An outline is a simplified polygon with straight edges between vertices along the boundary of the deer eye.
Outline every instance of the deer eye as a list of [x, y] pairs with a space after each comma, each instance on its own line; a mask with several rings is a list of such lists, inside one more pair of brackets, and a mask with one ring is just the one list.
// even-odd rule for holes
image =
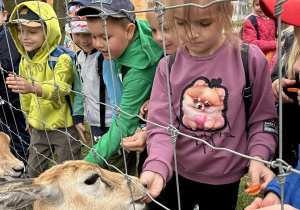
[[94, 184], [98, 179], [100, 176], [97, 174], [92, 175], [90, 178], [89, 178], [84, 181], [85, 184], [90, 185]]

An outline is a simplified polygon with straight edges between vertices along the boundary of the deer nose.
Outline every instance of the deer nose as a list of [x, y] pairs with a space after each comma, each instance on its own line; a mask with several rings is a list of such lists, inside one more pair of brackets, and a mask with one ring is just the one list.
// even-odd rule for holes
[[142, 185], [146, 188], [147, 188], [147, 184], [143, 182]]

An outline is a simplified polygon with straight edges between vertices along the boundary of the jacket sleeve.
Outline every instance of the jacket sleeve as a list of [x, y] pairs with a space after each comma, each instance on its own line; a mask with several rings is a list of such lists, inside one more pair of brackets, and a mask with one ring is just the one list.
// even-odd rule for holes
[[253, 25], [249, 19], [248, 19], [244, 21], [243, 28], [243, 41], [250, 44], [254, 44], [258, 46], [264, 54], [265, 54], [271, 51], [275, 51], [276, 49], [277, 42], [274, 36], [274, 40], [270, 40], [270, 41], [260, 39], [259, 41], [257, 38], [257, 33]]
[[81, 92], [81, 84], [82, 86], [80, 76], [78, 70], [75, 74], [74, 87], [75, 94], [73, 106], [73, 114], [72, 116], [74, 125], [76, 125], [80, 123], [83, 123], [84, 115], [83, 98]]
[[272, 92], [270, 75], [268, 62], [256, 45], [250, 45], [249, 52], [249, 74], [252, 91], [251, 104], [249, 112], [249, 119], [247, 123], [248, 128], [249, 128], [247, 145], [248, 143], [248, 156], [259, 156], [266, 160], [271, 160], [274, 156], [278, 138], [278, 126], [277, 128], [278, 116], [276, 110]]
[[[28, 117], [30, 109], [30, 108], [32, 97], [36, 97], [35, 96], [34, 94], [20, 94], [21, 104], [21, 109], [25, 112]], [[26, 72], [24, 72], [24, 65], [23, 60], [22, 58], [19, 66], [19, 75], [26, 75]]]
[[[291, 200], [285, 196], [292, 194], [291, 193], [291, 188], [295, 187], [293, 184], [293, 180], [296, 181], [298, 176], [298, 183], [299, 181], [299, 174], [294, 174], [296, 173], [292, 172], [293, 173], [285, 177], [284, 188], [284, 196], [285, 200]], [[270, 181], [267, 186], [265, 196], [268, 192], [272, 192], [276, 194], [277, 194], [278, 197], [281, 198], [281, 188], [280, 184], [277, 183], [278, 179], [277, 177]]]
[[[13, 64], [19, 61], [21, 56], [16, 47], [14, 43], [10, 34], [9, 30], [7, 30], [7, 40], [5, 33], [1, 36], [0, 41], [1, 45], [0, 50], [0, 59], [1, 67], [6, 70], [8, 71], [12, 71], [12, 65], [13, 62]], [[9, 54], [9, 50], [10, 48], [10, 52]], [[12, 61], [12, 62], [11, 64], [11, 59]], [[4, 30], [6, 29], [1, 29]], [[8, 45], [9, 43], [9, 47]]]
[[[147, 123], [147, 147], [148, 157], [145, 162], [143, 167], [143, 171], [152, 171], [161, 174], [164, 180], [164, 185], [171, 179], [173, 172], [171, 163], [173, 158], [173, 145], [171, 142], [171, 137], [169, 132], [165, 129], [159, 127], [153, 124]], [[170, 125], [170, 118], [169, 105], [167, 83], [167, 79], [165, 73], [164, 60], [163, 58], [160, 62], [156, 72], [152, 91], [149, 106], [148, 116], [148, 120], [157, 124], [167, 127]], [[177, 130], [179, 127], [179, 122], [173, 107], [172, 109], [172, 124]], [[171, 89], [171, 95], [174, 94]]]
[[[132, 115], [138, 115], [141, 106], [150, 96], [152, 86], [152, 82], [141, 78], [137, 78], [133, 76], [131, 72], [134, 69], [131, 69], [124, 78], [123, 87], [122, 97], [120, 105], [120, 108], [125, 112]], [[101, 137], [99, 141], [94, 147], [98, 154], [107, 160], [110, 156], [117, 152], [117, 150], [121, 148], [120, 144], [121, 140], [119, 128], [119, 122], [116, 117], [112, 122], [108, 132]], [[131, 117], [124, 113], [120, 113], [120, 119], [122, 134], [123, 138], [133, 135], [136, 129], [139, 124], [139, 118], [135, 117]], [[93, 152], [91, 150], [88, 155], [83, 159], [88, 162], [96, 163]], [[97, 163], [102, 166], [103, 160], [97, 155]]]
[[57, 101], [58, 99], [58, 93], [57, 93], [55, 85], [52, 84], [56, 83], [59, 87], [59, 94], [60, 98], [62, 98], [69, 94], [74, 80], [75, 74], [74, 68], [72, 60], [68, 55], [64, 54], [63, 54], [59, 56], [54, 72], [55, 80], [55, 82], [53, 77], [52, 79], [47, 81], [43, 81], [41, 85], [43, 91], [42, 98], [45, 99], [53, 101]]

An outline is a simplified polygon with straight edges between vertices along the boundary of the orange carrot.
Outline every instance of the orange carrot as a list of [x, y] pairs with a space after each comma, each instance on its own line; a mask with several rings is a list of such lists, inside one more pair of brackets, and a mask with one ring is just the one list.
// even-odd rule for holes
[[261, 184], [255, 184], [245, 190], [245, 192], [246, 192], [250, 195], [255, 195], [259, 193], [260, 191]]
[[287, 90], [290, 92], [298, 92], [300, 89], [296, 88], [288, 88]]

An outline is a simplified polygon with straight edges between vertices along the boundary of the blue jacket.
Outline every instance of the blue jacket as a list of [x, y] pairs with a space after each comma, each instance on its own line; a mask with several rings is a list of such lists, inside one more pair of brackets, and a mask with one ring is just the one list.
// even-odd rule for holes
[[[288, 204], [298, 209], [300, 209], [300, 174], [296, 173], [292, 173], [286, 177], [286, 180], [284, 184], [284, 203], [287, 204]], [[275, 178], [268, 184], [266, 192], [271, 191], [277, 194], [279, 198], [281, 197], [280, 194], [280, 186], [277, 182], [277, 178]], [[300, 171], [300, 158], [298, 161], [298, 165], [295, 169], [299, 171]], [[299, 151], [300, 149], [300, 144], [299, 146]]]
[[[113, 75], [113, 77], [112, 77], [110, 69], [110, 61], [106, 60], [104, 60], [103, 63], [103, 79], [106, 86], [107, 91], [109, 96], [111, 106], [113, 106], [116, 104], [118, 107], [120, 103], [122, 96], [122, 84], [115, 71], [112, 71]], [[112, 80], [113, 81], [114, 81], [115, 90], [116, 98], [116, 102], [115, 104], [114, 89]], [[113, 110], [112, 121], [115, 117], [115, 111]], [[112, 66], [114, 70], [114, 63], [112, 60]], [[97, 56], [101, 55], [99, 51]]]

